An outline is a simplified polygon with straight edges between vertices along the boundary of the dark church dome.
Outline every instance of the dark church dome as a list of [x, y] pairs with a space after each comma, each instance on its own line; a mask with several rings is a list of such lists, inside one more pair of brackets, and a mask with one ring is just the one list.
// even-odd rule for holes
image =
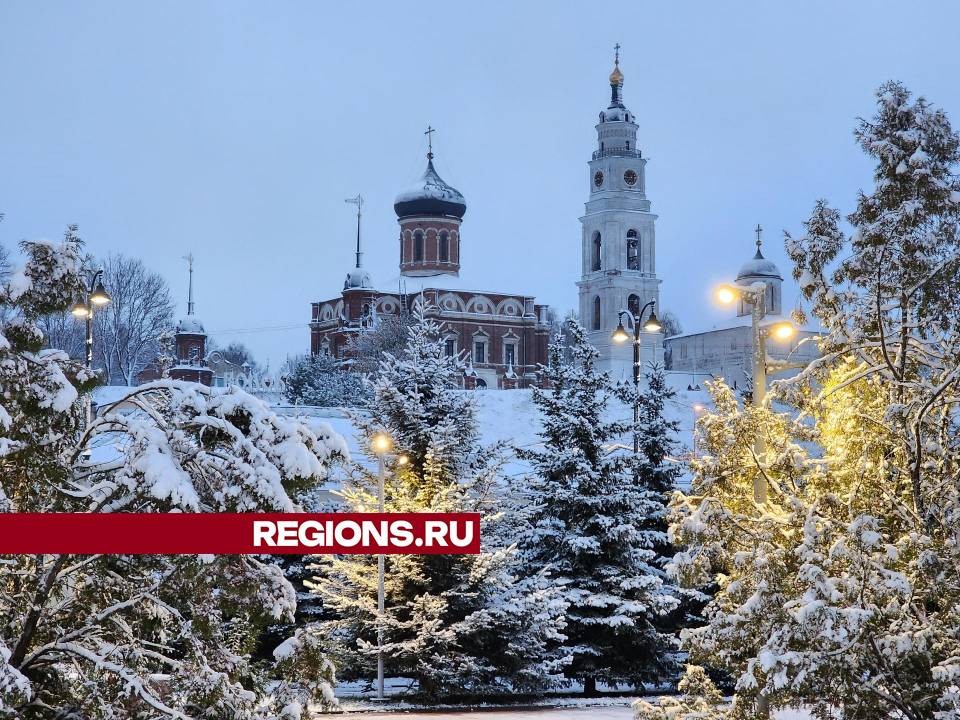
[[461, 219], [466, 211], [465, 199], [461, 193], [441, 179], [434, 168], [431, 158], [421, 179], [414, 185], [397, 196], [393, 207], [399, 219], [415, 216], [425, 216], [432, 217], [443, 216]]

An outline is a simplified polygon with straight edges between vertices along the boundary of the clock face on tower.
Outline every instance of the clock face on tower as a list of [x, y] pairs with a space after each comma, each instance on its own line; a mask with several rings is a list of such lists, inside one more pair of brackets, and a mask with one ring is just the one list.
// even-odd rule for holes
[[603, 183], [604, 179], [603, 172], [598, 170], [594, 175], [593, 182], [596, 187], [601, 187]]
[[629, 168], [624, 174], [624, 180], [627, 185], [632, 186], [636, 184], [637, 180], [637, 175], [635, 171]]

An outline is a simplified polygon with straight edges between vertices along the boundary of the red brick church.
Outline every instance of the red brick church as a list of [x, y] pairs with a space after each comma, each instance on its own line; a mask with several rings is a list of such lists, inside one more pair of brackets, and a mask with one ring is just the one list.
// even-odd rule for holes
[[362, 199], [357, 197], [358, 217], [356, 264], [347, 274], [341, 295], [313, 303], [310, 326], [312, 354], [326, 352], [347, 360], [347, 341], [350, 335], [373, 328], [381, 317], [408, 311], [421, 302], [426, 302], [427, 313], [442, 325], [447, 354], [464, 360], [463, 387], [511, 388], [526, 387], [536, 383], [536, 370], [546, 362], [550, 330], [547, 305], [537, 304], [533, 295], [465, 289], [461, 271], [461, 228], [467, 205], [462, 194], [440, 178], [434, 167], [432, 149], [427, 155], [428, 165], [420, 181], [397, 197], [394, 206], [399, 225], [400, 277], [396, 289], [375, 288], [369, 273], [363, 270], [359, 223]]

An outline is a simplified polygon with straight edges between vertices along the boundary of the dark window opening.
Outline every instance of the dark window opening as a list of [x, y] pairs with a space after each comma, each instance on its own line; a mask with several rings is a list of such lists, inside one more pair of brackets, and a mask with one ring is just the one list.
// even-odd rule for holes
[[422, 231], [417, 230], [414, 235], [414, 246], [413, 251], [414, 257], [414, 261], [423, 261], [424, 255], [424, 237]]
[[628, 298], [628, 310], [632, 316], [636, 318], [640, 311], [640, 297], [632, 293]]
[[639, 238], [636, 230], [630, 229], [627, 234], [627, 268], [631, 270], [640, 270], [638, 247], [639, 249]]
[[474, 348], [474, 362], [478, 364], [482, 364], [486, 362], [485, 357], [485, 352], [486, 346], [485, 342], [481, 341], [476, 341]]
[[601, 330], [601, 301], [598, 295], [597, 297], [594, 298], [593, 305], [593, 321], [592, 325], [594, 330]]
[[447, 338], [445, 342], [445, 353], [447, 357], [453, 357], [455, 354], [455, 338]]
[[593, 235], [592, 244], [592, 260], [591, 267], [593, 271], [597, 271], [601, 269], [601, 253], [602, 247], [601, 236], [599, 232], [595, 232]]
[[515, 364], [515, 345], [511, 343], [505, 344], [505, 365], [511, 366]]
[[439, 247], [438, 252], [440, 262], [449, 262], [449, 234], [445, 231], [441, 231], [439, 238]]

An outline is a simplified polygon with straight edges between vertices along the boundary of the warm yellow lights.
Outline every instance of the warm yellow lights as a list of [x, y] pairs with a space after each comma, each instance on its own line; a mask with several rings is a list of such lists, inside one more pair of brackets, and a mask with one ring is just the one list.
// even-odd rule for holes
[[720, 303], [729, 304], [735, 301], [739, 294], [731, 285], [724, 285], [717, 289], [716, 296]]
[[371, 446], [375, 453], [382, 454], [389, 452], [393, 445], [393, 442], [391, 437], [385, 433], [380, 432], [374, 435], [371, 441]]
[[397, 460], [397, 464], [401, 466], [408, 464], [409, 460], [408, 456], [406, 455], [401, 455]]
[[104, 287], [100, 282], [90, 296], [91, 303], [98, 305], [104, 305], [111, 302], [111, 298]]
[[793, 324], [787, 321], [774, 324], [770, 328], [770, 333], [776, 340], [788, 340], [793, 337], [796, 332], [796, 329]]
[[621, 343], [626, 341], [630, 339], [630, 336], [625, 329], [621, 321], [616, 329], [612, 335], [612, 340], [615, 342]]
[[85, 318], [89, 315], [89, 310], [85, 304], [81, 302], [77, 302], [72, 306], [71, 310], [71, 314], [78, 318]]

